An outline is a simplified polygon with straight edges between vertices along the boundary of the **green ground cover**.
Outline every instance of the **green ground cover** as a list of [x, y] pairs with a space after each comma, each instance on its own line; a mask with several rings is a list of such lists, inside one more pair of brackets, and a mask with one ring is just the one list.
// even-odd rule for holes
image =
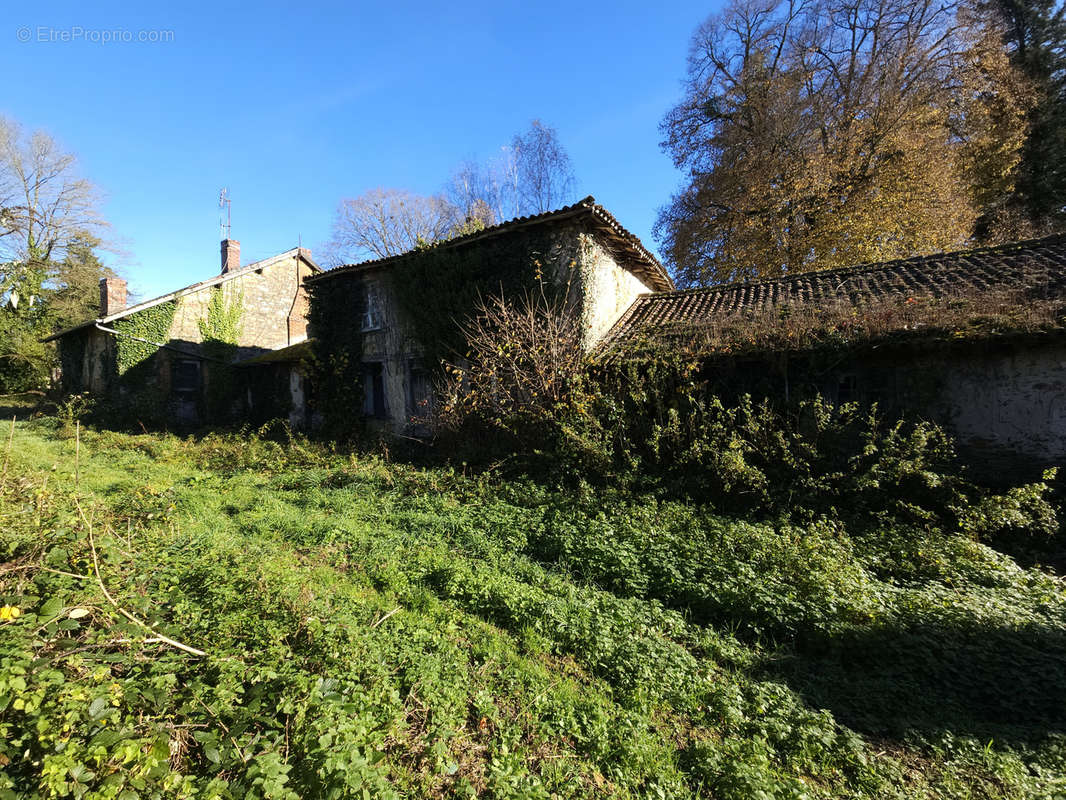
[[[526, 481], [399, 464], [375, 456], [338, 454], [306, 442], [227, 436], [196, 438], [83, 431], [78, 445], [68, 425], [47, 418], [17, 423], [0, 487], [0, 673], [0, 797], [146, 798], [150, 797], [309, 798], [393, 796], [814, 798], [821, 797], [1066, 797], [1066, 583], [1038, 567], [1024, 568], [967, 532], [885, 521], [860, 528], [828, 516], [753, 521], [689, 501], [585, 487], [566, 491]], [[161, 634], [206, 654], [200, 657], [157, 640]]]

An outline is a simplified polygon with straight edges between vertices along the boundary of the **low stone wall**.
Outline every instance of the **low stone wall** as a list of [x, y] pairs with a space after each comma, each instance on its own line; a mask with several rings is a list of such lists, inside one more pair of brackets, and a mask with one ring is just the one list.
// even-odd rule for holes
[[962, 454], [987, 477], [1011, 480], [1013, 471], [1029, 473], [1039, 468], [1066, 463], [1066, 344], [1057, 343], [1046, 346], [1002, 347], [984, 349], [979, 346], [942, 356], [923, 356], [908, 366], [898, 367], [936, 376], [939, 391], [928, 407], [929, 415], [949, 428], [957, 438]]
[[1009, 342], [993, 340], [911, 347], [891, 352], [867, 352], [839, 362], [820, 376], [821, 392], [839, 401], [876, 402], [888, 412], [901, 412], [940, 423], [955, 436], [960, 455], [981, 478], [1009, 482], [1036, 477], [1043, 468], [1066, 463], [1066, 341], [1050, 336]]

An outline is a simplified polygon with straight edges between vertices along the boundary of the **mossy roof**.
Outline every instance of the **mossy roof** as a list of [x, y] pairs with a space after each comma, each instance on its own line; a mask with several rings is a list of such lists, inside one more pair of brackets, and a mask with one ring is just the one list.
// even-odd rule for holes
[[929, 255], [838, 269], [791, 274], [772, 279], [685, 290], [640, 295], [603, 340], [604, 349], [625, 348], [627, 344], [643, 341], [658, 329], [669, 328], [676, 332], [687, 327], [698, 328], [733, 316], [765, 312], [778, 307], [849, 303], [858, 305], [871, 300], [973, 297], [983, 293], [1010, 291], [1023, 303], [1028, 298], [1045, 300], [1066, 297], [1066, 233], [992, 247]]

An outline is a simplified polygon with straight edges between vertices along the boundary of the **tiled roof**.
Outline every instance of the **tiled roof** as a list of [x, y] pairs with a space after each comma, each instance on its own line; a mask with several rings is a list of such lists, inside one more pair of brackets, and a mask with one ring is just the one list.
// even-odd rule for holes
[[241, 267], [154, 298], [127, 307], [110, 315], [99, 317], [59, 331], [41, 340], [46, 343], [55, 340], [72, 332], [98, 324], [108, 324], [141, 311], [210, 287], [216, 286], [252, 272], [256, 272], [289, 258], [303, 259], [316, 273], [322, 270], [311, 258], [311, 251], [305, 248], [297, 247], [271, 257], [247, 264]]
[[857, 304], [872, 299], [947, 297], [978, 294], [989, 291], [1021, 291], [1032, 297], [1053, 298], [1066, 296], [1066, 233], [988, 248], [931, 255], [838, 269], [795, 274], [762, 281], [735, 283], [714, 287], [640, 295], [605, 338], [604, 348], [621, 346], [657, 329], [684, 329], [714, 322], [728, 316], [754, 313], [776, 307], [841, 302]]
[[[657, 291], [668, 291], [674, 288], [673, 282], [659, 261], [643, 244], [638, 237], [623, 227], [613, 215], [595, 201], [594, 197], [588, 196], [577, 203], [544, 213], [516, 218], [482, 230], [445, 241], [436, 246], [450, 248], [470, 245], [480, 240], [505, 234], [518, 229], [543, 224], [553, 224], [579, 217], [586, 217], [603, 236], [606, 245], [623, 265]], [[307, 279], [307, 283], [317, 283], [342, 274], [384, 268], [406, 257], [407, 253], [357, 263], [339, 266]]]

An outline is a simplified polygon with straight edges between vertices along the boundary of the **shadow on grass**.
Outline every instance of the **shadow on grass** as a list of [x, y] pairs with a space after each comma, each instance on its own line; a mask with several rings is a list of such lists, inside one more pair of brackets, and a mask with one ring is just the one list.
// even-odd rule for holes
[[973, 625], [963, 628], [933, 624], [913, 625], [904, 630], [884, 628], [856, 631], [821, 648], [779, 654], [763, 666], [770, 676], [787, 682], [812, 705], [830, 710], [839, 721], [863, 733], [896, 738], [909, 733], [935, 734], [949, 731], [1002, 742], [1030, 742], [1050, 733], [1066, 733], [1066, 632], [1043, 625], [1011, 629]]
[[0, 395], [0, 423], [5, 421], [9, 422], [13, 417], [20, 421], [28, 419], [37, 411], [52, 411], [54, 407], [41, 392], [27, 392], [14, 394]]

